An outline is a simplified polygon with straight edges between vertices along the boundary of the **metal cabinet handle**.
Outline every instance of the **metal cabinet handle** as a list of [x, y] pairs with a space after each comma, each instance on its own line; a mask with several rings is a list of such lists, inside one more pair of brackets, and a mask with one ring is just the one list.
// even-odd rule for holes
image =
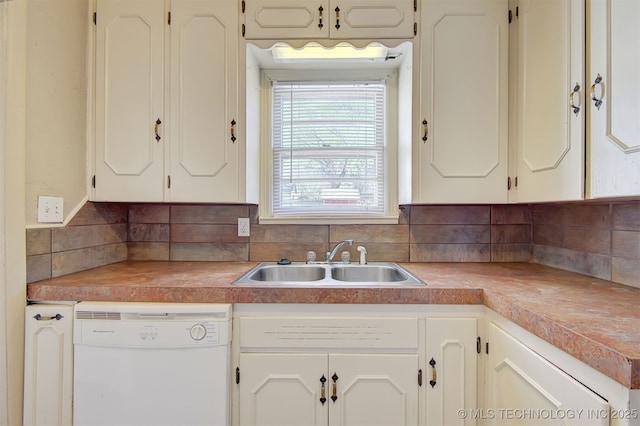
[[230, 138], [233, 143], [235, 143], [236, 139], [235, 132], [235, 125], [237, 124], [234, 118], [232, 120], [230, 124], [230, 128], [231, 138]]
[[336, 20], [335, 28], [338, 29], [340, 28], [340, 15], [339, 17], [340, 8], [338, 7], [335, 8], [336, 18], [335, 16]]
[[429, 382], [429, 384], [433, 387], [431, 388], [435, 387], [435, 386], [437, 382], [437, 374], [435, 366], [436, 364], [436, 362], [432, 357], [430, 361], [429, 360], [429, 365], [431, 365], [432, 369], [432, 378]]
[[599, 73], [594, 81], [594, 83], [591, 87], [591, 98], [594, 102], [595, 107], [599, 110], [601, 106], [603, 101], [602, 100], [604, 96], [604, 88], [602, 88], [601, 93], [601, 95], [599, 99], [597, 98], [595, 93], [596, 89], [596, 86], [599, 85], [602, 87], [602, 82], [603, 78]]
[[[580, 94], [579, 92], [581, 88], [579, 84], [577, 82], [572, 91], [569, 95], [569, 103], [570, 107], [575, 115], [578, 116], [581, 108], [580, 107]], [[574, 105], [574, 101], [576, 93], [578, 96], [578, 105]]]
[[320, 6], [318, 10], [319, 12], [319, 19], [318, 28], [321, 29], [323, 28], [323, 10], [324, 10], [322, 6]]
[[429, 130], [428, 123], [426, 119], [425, 118], [422, 122], [424, 134], [422, 137], [422, 141], [425, 142], [428, 140], [428, 136]]
[[327, 380], [323, 374], [321, 378], [320, 377], [321, 387], [321, 394], [320, 401], [323, 406], [326, 401], [325, 386], [325, 384]]
[[337, 383], [336, 383], [338, 379], [339, 378], [335, 372], [334, 371], [334, 375], [331, 377], [333, 382], [332, 387], [332, 394], [331, 398], [334, 403], [335, 403], [338, 398], [337, 395]]
[[59, 313], [53, 316], [43, 316], [39, 313], [32, 317], [38, 321], [43, 321], [58, 320], [58, 321], [65, 317], [62, 316], [64, 315], [59, 314]]
[[158, 118], [155, 123], [154, 129], [155, 137], [155, 138], [158, 143], [161, 139], [161, 137], [159, 134], [159, 125], [162, 124], [161, 120]]

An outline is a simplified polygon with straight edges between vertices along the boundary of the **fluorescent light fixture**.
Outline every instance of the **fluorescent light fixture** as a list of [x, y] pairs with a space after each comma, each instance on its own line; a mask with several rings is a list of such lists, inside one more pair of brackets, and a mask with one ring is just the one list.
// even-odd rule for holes
[[312, 41], [301, 48], [294, 48], [284, 43], [277, 43], [271, 50], [273, 58], [275, 62], [305, 62], [328, 61], [367, 61], [384, 60], [387, 56], [387, 48], [381, 44], [373, 43], [363, 48], [357, 48], [345, 42], [340, 43], [333, 47], [325, 47]]

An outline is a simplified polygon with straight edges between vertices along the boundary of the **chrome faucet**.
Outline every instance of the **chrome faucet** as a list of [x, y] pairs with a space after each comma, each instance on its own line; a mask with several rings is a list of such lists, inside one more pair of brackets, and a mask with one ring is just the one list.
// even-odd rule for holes
[[345, 244], [348, 244], [349, 246], [353, 245], [354, 241], [355, 240], [344, 240], [335, 245], [335, 246], [330, 252], [326, 252], [326, 259], [325, 259], [327, 263], [331, 263], [333, 260], [333, 258], [341, 247]]

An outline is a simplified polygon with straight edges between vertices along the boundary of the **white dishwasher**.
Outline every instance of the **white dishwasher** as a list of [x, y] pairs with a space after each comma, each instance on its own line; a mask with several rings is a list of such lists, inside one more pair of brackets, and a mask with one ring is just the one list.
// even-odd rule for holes
[[231, 304], [121, 303], [80, 302], [74, 307], [74, 364], [73, 425], [229, 425], [229, 391], [230, 375]]

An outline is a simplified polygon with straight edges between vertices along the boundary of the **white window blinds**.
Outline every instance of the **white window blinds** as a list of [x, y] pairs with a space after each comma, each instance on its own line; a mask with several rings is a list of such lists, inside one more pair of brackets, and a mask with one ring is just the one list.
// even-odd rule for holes
[[272, 189], [272, 216], [326, 216], [383, 215], [385, 210], [385, 86], [383, 81], [353, 82], [280, 82], [273, 82], [272, 129], [273, 180]]

